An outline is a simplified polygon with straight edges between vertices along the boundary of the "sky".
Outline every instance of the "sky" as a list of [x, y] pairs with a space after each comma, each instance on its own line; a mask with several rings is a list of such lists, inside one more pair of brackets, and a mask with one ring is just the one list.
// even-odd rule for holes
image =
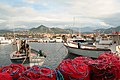
[[103, 28], [114, 27], [120, 26], [120, 0], [0, 0], [0, 29], [4, 29], [21, 28], [30, 28], [37, 27], [42, 24], [48, 27], [57, 27], [61, 28], [72, 27], [89, 27], [87, 26], [94, 27], [99, 27]]

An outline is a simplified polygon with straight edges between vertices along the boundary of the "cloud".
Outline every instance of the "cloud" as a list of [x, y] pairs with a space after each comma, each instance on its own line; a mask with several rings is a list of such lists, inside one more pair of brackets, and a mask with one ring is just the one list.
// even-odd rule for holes
[[[20, 6], [16, 6], [12, 4], [8, 4], [9, 2], [9, 0], [3, 3], [2, 1], [0, 4], [0, 26], [5, 26], [11, 28], [13, 28], [9, 25], [17, 25], [13, 27], [25, 27], [27, 28], [32, 27], [36, 27], [40, 25], [41, 24], [43, 24], [50, 27], [64, 27], [68, 25], [73, 27], [73, 23], [74, 23], [73, 18], [75, 18], [75, 24], [74, 26], [81, 26], [83, 27], [87, 25], [94, 26], [92, 25], [106, 26], [104, 27], [113, 26], [120, 25], [119, 21], [118, 20], [120, 19], [119, 15], [116, 14], [120, 12], [119, 5], [120, 5], [120, 1], [118, 0], [80, 0], [50, 0], [52, 1], [46, 0], [21, 0], [21, 2], [19, 2]], [[114, 17], [113, 15], [114, 13]], [[109, 20], [110, 19], [112, 20]], [[113, 20], [115, 21], [112, 21]]]
[[6, 21], [7, 20], [4, 20], [0, 19], [0, 23], [2, 23]]
[[52, 11], [57, 12], [61, 11], [62, 14], [62, 12], [64, 13], [75, 16], [78, 15], [86, 16], [90, 16], [97, 17], [106, 15], [111, 14], [118, 12], [120, 12], [119, 5], [118, 3], [120, 3], [120, 1], [116, 0], [91, 0], [93, 1], [89, 0], [56, 0], [58, 1], [54, 0], [50, 0], [52, 1], [46, 0], [24, 0], [28, 2], [28, 3], [32, 1], [33, 2], [35, 3], [33, 4], [46, 5], [47, 5], [48, 8], [52, 8], [51, 12]]
[[40, 0], [23, 0], [27, 3], [28, 3], [32, 4], [38, 2]]
[[107, 16], [103, 18], [102, 18], [104, 22], [105, 22], [112, 25], [116, 26], [120, 26], [120, 16], [119, 18], [120, 13], [114, 13], [116, 14], [112, 14]]
[[89, 0], [73, 0], [75, 1], [71, 0], [72, 1], [68, 3], [70, 3], [70, 8], [69, 5], [66, 9], [66, 11], [69, 11], [67, 12], [75, 15], [89, 16], [92, 17], [98, 17], [105, 16], [106, 15], [115, 13], [120, 11], [119, 6], [116, 2], [118, 0], [91, 0], [93, 1]]
[[99, 22], [101, 26], [109, 26], [113, 27], [114, 26], [107, 23], [103, 22]]

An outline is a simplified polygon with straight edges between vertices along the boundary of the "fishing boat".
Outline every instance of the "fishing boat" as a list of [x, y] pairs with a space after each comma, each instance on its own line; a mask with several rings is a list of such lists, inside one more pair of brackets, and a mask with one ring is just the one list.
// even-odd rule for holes
[[111, 39], [105, 40], [107, 39], [100, 39], [100, 41], [96, 43], [96, 42], [92, 44], [86, 43], [88, 42], [85, 42], [81, 41], [83, 42], [78, 42], [78, 39], [76, 43], [76, 41], [71, 41], [73, 42], [70, 41], [66, 41], [68, 42], [64, 43], [64, 46], [68, 49], [68, 53], [71, 54], [73, 54], [81, 56], [86, 56], [94, 58], [97, 58], [101, 53], [106, 52], [110, 52], [114, 53], [118, 55], [120, 55], [120, 39], [119, 41], [120, 35], [118, 34], [109, 34], [110, 37], [111, 35]]
[[[10, 58], [13, 63], [22, 63], [23, 61], [26, 57], [27, 56], [23, 53], [19, 53], [16, 51], [14, 51], [14, 52], [10, 54]], [[26, 61], [29, 60], [27, 57]]]
[[44, 63], [45, 55], [42, 54], [41, 56], [41, 50], [39, 51], [37, 51], [33, 49], [31, 49], [31, 52], [29, 57], [26, 56], [24, 52], [22, 53], [18, 53], [20, 52], [14, 51], [14, 52], [10, 54], [10, 59], [12, 63], [23, 63], [21, 64], [26, 63], [30, 63], [30, 65], [34, 65], [37, 64], [35, 65], [39, 64], [42, 65]]
[[100, 54], [104, 52], [109, 52], [112, 50], [108, 49], [96, 48], [96, 47], [91, 45], [87, 46], [89, 45], [83, 45], [85, 46], [81, 45], [79, 48], [79, 46], [74, 44], [64, 43], [64, 46], [68, 49], [68, 53], [77, 55], [81, 56], [85, 56], [93, 58], [97, 58], [99, 55]]

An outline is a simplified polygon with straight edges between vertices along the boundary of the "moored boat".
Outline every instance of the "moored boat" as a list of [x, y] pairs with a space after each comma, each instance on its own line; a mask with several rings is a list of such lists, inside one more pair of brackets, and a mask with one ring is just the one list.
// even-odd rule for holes
[[56, 37], [55, 40], [55, 42], [60, 43], [64, 42], [63, 41], [62, 37]]
[[27, 58], [26, 61], [28, 61], [30, 59], [26, 57], [25, 53], [20, 53], [16, 51], [14, 51], [14, 52], [10, 54], [10, 58], [13, 63], [22, 63], [25, 58]]
[[68, 41], [65, 43], [64, 42], [64, 46], [68, 49], [68, 53], [70, 53], [71, 55], [71, 53], [82, 56], [86, 56], [94, 58], [97, 58], [99, 54], [101, 54], [103, 52], [111, 52], [116, 54], [120, 56], [120, 35], [118, 34], [109, 34], [108, 37], [109, 35], [110, 39], [105, 39], [101, 38], [100, 40], [93, 43], [94, 44], [89, 44], [89, 42], [85, 42], [73, 41], [72, 42]]
[[12, 42], [12, 40], [11, 39], [7, 39], [4, 37], [0, 37], [0, 44], [11, 44]]
[[[81, 45], [79, 48], [78, 45], [72, 44], [72, 45], [68, 43], [64, 43], [64, 46], [68, 49], [68, 53], [77, 55], [82, 56], [86, 56], [94, 58], [97, 58], [101, 53], [105, 52], [109, 52], [112, 50], [108, 49], [105, 49], [97, 48], [94, 46], [85, 46]], [[74, 46], [73, 47], [73, 45], [74, 45]]]
[[44, 62], [45, 56], [44, 55], [40, 55], [38, 54], [42, 54], [37, 51], [33, 49], [31, 49], [31, 53], [30, 54], [28, 58], [23, 51], [23, 53], [18, 53], [20, 52], [14, 51], [14, 52], [10, 54], [10, 59], [12, 63], [23, 63], [21, 64], [25, 63], [29, 63], [31, 65], [29, 66], [38, 65], [42, 65]]

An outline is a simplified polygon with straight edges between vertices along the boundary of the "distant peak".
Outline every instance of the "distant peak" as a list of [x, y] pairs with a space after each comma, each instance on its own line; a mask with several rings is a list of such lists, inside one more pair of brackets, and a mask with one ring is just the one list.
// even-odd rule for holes
[[41, 25], [39, 26], [38, 27], [38, 28], [45, 27], [47, 26]]

